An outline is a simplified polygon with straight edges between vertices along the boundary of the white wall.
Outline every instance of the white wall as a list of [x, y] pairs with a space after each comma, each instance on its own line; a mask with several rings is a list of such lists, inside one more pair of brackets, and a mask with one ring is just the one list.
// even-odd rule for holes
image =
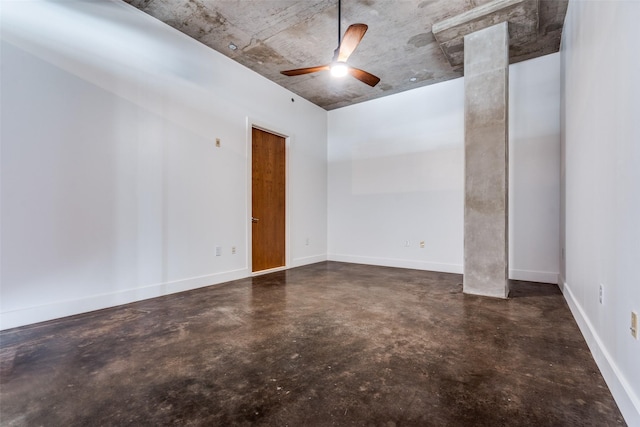
[[509, 252], [510, 278], [557, 284], [559, 269], [559, 244], [558, 240], [560, 207], [560, 54], [553, 54], [511, 65], [509, 73], [509, 187]]
[[[335, 260], [442, 271], [460, 272], [462, 259], [463, 181], [463, 81], [458, 79], [335, 110], [329, 112], [328, 150], [329, 172], [329, 258]], [[418, 243], [425, 240], [425, 248], [421, 249]]]
[[[640, 314], [640, 126], [640, 59], [637, 52], [640, 39], [640, 1], [604, 2], [600, 1], [580, 2], [569, 2], [562, 39], [563, 127], [564, 208], [563, 231], [565, 254], [564, 276], [561, 280], [566, 298], [597, 363], [629, 426], [640, 426], [640, 341], [633, 338], [629, 332], [631, 310]], [[604, 290], [603, 303], [599, 303], [599, 287], [602, 283]]]
[[[0, 328], [7, 328], [221, 282], [249, 275], [249, 211], [248, 126], [252, 123], [289, 135], [289, 267], [326, 259], [326, 166], [327, 116], [326, 112], [123, 2], [30, 1], [2, 3], [1, 276]], [[215, 257], [215, 246], [222, 246], [223, 256]], [[216, 136], [222, 140], [222, 148], [214, 148]], [[231, 246], [237, 246], [237, 255], [231, 255]]]
[[[329, 258], [335, 260], [461, 273], [463, 260], [464, 90], [462, 78], [351, 106], [329, 112]], [[556, 283], [558, 271], [559, 154], [559, 54], [554, 54], [510, 66], [510, 274], [511, 278]], [[424, 239], [425, 249], [418, 246]]]

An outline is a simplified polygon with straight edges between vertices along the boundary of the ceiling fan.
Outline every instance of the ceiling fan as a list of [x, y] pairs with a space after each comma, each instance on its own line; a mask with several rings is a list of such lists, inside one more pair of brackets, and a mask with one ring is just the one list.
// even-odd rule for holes
[[376, 86], [381, 79], [365, 71], [348, 65], [347, 61], [350, 56], [358, 46], [368, 28], [367, 24], [353, 24], [348, 27], [342, 39], [340, 38], [341, 32], [341, 0], [338, 0], [338, 46], [335, 50], [331, 64], [319, 66], [280, 71], [287, 76], [296, 76], [329, 70], [334, 77], [342, 77], [348, 74], [365, 83], [372, 87]]

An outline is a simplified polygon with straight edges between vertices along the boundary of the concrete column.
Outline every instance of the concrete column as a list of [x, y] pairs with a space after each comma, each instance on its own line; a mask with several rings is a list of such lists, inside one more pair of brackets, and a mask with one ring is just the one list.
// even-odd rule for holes
[[463, 292], [494, 297], [507, 298], [509, 293], [508, 274], [508, 86], [509, 46], [508, 23], [504, 22], [464, 36], [465, 125], [465, 201], [464, 224], [464, 269]]

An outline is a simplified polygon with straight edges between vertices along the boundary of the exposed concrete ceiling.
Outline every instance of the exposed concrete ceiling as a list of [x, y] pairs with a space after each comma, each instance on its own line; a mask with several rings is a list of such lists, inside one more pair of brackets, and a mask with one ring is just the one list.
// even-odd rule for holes
[[[381, 78], [381, 82], [373, 88], [349, 76], [341, 79], [332, 78], [327, 71], [302, 76], [288, 77], [281, 74], [283, 70], [329, 64], [338, 43], [338, 0], [123, 0], [323, 108], [329, 110], [463, 76], [463, 35], [494, 23], [509, 20], [511, 64], [558, 51], [568, 0], [342, 0], [342, 32], [352, 23], [366, 23], [369, 28], [361, 43], [349, 59], [350, 65], [367, 71]], [[238, 48], [232, 51], [230, 44]]]

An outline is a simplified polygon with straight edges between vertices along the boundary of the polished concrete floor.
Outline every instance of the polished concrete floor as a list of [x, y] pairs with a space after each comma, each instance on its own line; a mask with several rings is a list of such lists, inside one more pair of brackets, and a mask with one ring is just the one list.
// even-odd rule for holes
[[164, 425], [201, 426], [258, 425], [280, 426], [341, 425], [386, 426], [608, 426], [625, 424], [556, 285], [516, 282], [509, 301], [462, 294], [461, 275], [328, 262], [233, 282], [0, 333], [0, 423], [4, 426], [155, 426]]

